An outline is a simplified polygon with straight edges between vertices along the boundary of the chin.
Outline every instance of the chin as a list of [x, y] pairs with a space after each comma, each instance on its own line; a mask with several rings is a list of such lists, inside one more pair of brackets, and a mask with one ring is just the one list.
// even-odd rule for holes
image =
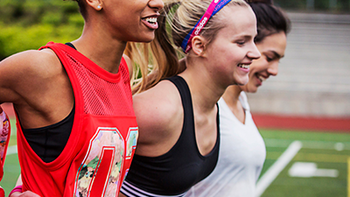
[[151, 34], [144, 35], [143, 37], [140, 37], [138, 42], [143, 42], [148, 43], [154, 40], [155, 39], [155, 35], [153, 31]]
[[246, 85], [246, 83], [238, 82], [233, 83], [235, 84], [231, 84], [234, 85], [242, 86]]
[[151, 40], [152, 42], [154, 38], [150, 38], [148, 39], [136, 39], [131, 42], [134, 42], [147, 43], [151, 42]]
[[149, 43], [155, 39], [150, 39], [142, 42]]
[[258, 89], [258, 87], [254, 86], [252, 87], [248, 85], [250, 84], [248, 84], [244, 86], [243, 85], [242, 89], [244, 92], [249, 93], [256, 93]]
[[139, 36], [135, 38], [135, 37], [132, 39], [128, 41], [134, 42], [137, 42], [148, 43], [154, 40], [155, 36], [153, 32], [152, 34], [143, 34], [143, 36]]
[[256, 88], [251, 89], [247, 92], [252, 93], [256, 93], [258, 90], [257, 86]]
[[235, 80], [234, 86], [235, 85], [244, 86], [249, 83], [249, 78], [247, 77], [246, 79], [242, 78], [239, 80]]

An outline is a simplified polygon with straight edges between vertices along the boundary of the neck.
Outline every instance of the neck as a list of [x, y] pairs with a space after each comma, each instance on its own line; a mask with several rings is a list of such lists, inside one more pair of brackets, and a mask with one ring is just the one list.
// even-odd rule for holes
[[237, 117], [239, 117], [239, 113], [240, 115], [242, 111], [243, 111], [242, 106], [239, 100], [239, 96], [242, 90], [241, 90], [240, 86], [236, 85], [232, 85], [228, 87], [222, 97], [227, 105], [235, 115]]
[[[120, 64], [123, 53], [126, 46], [126, 42], [114, 39], [105, 32], [97, 31], [92, 31], [91, 26], [85, 25], [84, 30], [82, 36], [78, 39], [72, 42], [80, 53], [81, 53], [105, 70], [111, 73], [117, 73], [119, 68], [119, 64]], [[101, 28], [94, 28], [94, 30], [99, 29], [103, 29]]]
[[191, 63], [186, 60], [186, 69], [179, 75], [185, 79], [190, 89], [192, 97], [194, 107], [199, 111], [204, 114], [209, 113], [216, 109], [216, 104], [224, 92], [226, 87], [221, 87], [216, 84], [214, 79], [205, 70], [202, 65], [196, 65]]
[[242, 91], [241, 87], [237, 85], [231, 85], [226, 89], [224, 94], [222, 96], [225, 101], [227, 104], [228, 105], [232, 107], [232, 106], [236, 106], [239, 101], [239, 98], [240, 94]]
[[239, 96], [242, 91], [241, 87], [236, 85], [230, 85], [226, 90], [223, 96], [223, 98], [225, 102], [231, 111], [235, 116], [241, 123], [245, 124], [245, 112], [240, 101], [239, 100]]

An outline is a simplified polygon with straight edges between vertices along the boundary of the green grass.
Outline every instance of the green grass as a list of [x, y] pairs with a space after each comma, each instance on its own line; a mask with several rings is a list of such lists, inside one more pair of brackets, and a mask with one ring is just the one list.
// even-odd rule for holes
[[[5, 196], [7, 196], [14, 187], [20, 173], [20, 168], [18, 159], [17, 154], [10, 154], [12, 155], [7, 155], [6, 158], [4, 168], [4, 176], [0, 184], [4, 189], [5, 191]], [[11, 127], [11, 134], [12, 134], [10, 138], [9, 146], [13, 146], [17, 144], [16, 133], [16, 126], [15, 124], [16, 120], [14, 119], [10, 119]]]
[[[262, 172], [263, 175], [286, 149], [291, 142], [298, 140], [302, 142], [303, 146], [301, 149], [279, 175], [263, 193], [262, 197], [318, 197], [343, 197], [347, 196], [347, 178], [348, 176], [347, 161], [350, 156], [350, 134], [342, 134], [330, 132], [329, 133], [321, 132], [282, 131], [275, 130], [261, 130], [261, 133], [265, 141], [267, 148], [267, 154], [265, 163]], [[334, 169], [338, 170], [339, 174], [337, 178], [321, 177], [302, 178], [296, 177], [290, 177], [288, 171], [294, 162], [313, 162], [317, 164], [317, 168], [322, 169]], [[336, 150], [335, 145], [340, 142], [341, 142], [343, 150]]]
[[8, 156], [7, 157], [5, 162], [4, 171], [4, 176], [2, 181], [1, 182], [1, 186], [4, 188], [5, 192], [5, 193], [7, 196], [14, 187], [20, 173], [20, 168], [17, 156], [17, 154], [13, 154]]
[[[314, 132], [278, 130], [260, 130], [265, 141], [267, 153], [266, 160], [261, 174], [264, 174], [294, 140], [298, 140], [302, 142], [303, 146], [300, 150], [286, 167], [264, 192], [262, 197], [345, 197], [347, 194], [347, 178], [348, 176], [347, 161], [350, 156], [350, 134], [328, 132]], [[296, 162], [312, 162], [316, 163], [318, 168], [327, 169], [335, 169], [339, 171], [339, 176], [335, 178], [320, 177], [304, 178], [289, 177], [288, 172], [293, 163]], [[20, 172], [19, 162], [18, 164], [17, 153], [7, 156], [4, 169], [5, 173], [4, 177], [1, 183], [5, 190], [7, 195], [14, 186]], [[11, 135], [10, 146], [16, 145], [16, 136]], [[342, 144], [342, 150], [335, 150], [335, 144], [341, 142]], [[15, 128], [15, 120], [11, 120], [12, 127]], [[13, 128], [12, 132], [14, 134], [15, 130]]]

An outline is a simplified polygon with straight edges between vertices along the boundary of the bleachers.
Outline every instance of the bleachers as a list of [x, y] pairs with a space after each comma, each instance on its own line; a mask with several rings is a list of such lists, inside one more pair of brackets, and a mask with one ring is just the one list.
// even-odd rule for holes
[[280, 64], [278, 77], [271, 77], [266, 81], [256, 94], [248, 94], [249, 102], [253, 113], [261, 113], [303, 116], [342, 117], [350, 117], [350, 15], [317, 14], [299, 13], [291, 13], [287, 12], [292, 22], [292, 29], [287, 38], [287, 47], [285, 55]]

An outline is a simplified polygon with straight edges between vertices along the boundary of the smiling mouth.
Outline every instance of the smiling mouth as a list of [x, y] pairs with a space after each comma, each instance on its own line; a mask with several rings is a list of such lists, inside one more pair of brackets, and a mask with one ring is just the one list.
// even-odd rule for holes
[[157, 24], [157, 18], [155, 17], [152, 17], [148, 18], [142, 19], [149, 23], [153, 25]]
[[238, 64], [238, 67], [246, 69], [249, 69], [250, 67], [250, 65], [246, 64]]
[[157, 19], [159, 17], [152, 15], [154, 16], [151, 16], [143, 18], [142, 19], [143, 24], [148, 27], [148, 28], [152, 30], [156, 30], [158, 28], [158, 24]]
[[262, 82], [266, 80], [267, 79], [262, 76], [258, 76], [258, 79]]

